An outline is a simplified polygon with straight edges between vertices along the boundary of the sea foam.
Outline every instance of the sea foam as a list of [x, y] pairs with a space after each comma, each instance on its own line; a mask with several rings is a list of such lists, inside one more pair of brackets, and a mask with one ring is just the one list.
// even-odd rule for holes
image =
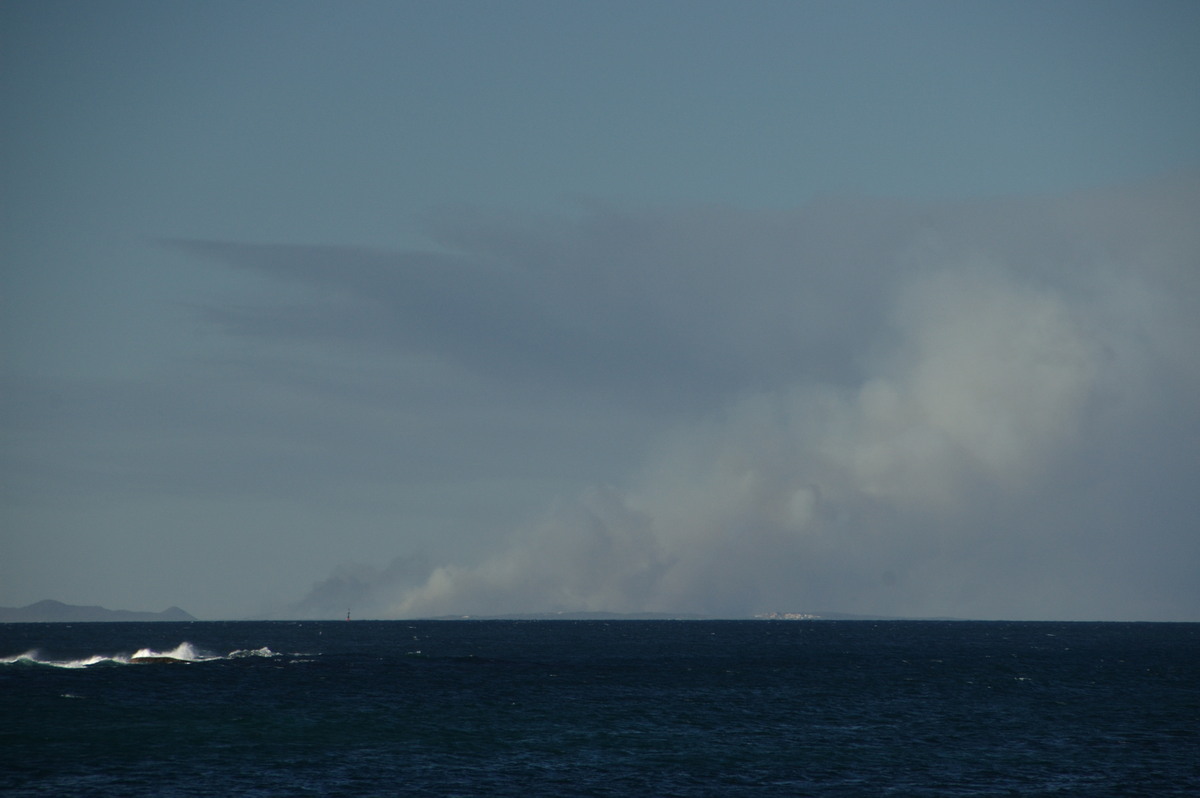
[[79, 669], [102, 665], [122, 665], [178, 662], [185, 663], [195, 663], [255, 657], [273, 657], [278, 655], [266, 646], [256, 649], [239, 649], [224, 655], [208, 654], [195, 647], [192, 643], [185, 641], [167, 651], [159, 651], [148, 647], [139, 649], [131, 655], [122, 653], [110, 654], [96, 654], [76, 659], [56, 659], [45, 657], [36, 649], [8, 657], [0, 657], [0, 665], [25, 665], [44, 666], [69, 669]]

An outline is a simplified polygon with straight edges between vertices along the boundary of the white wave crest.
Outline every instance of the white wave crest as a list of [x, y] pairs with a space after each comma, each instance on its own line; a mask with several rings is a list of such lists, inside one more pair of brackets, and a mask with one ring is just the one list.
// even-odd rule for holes
[[0, 658], [0, 664], [7, 665], [37, 665], [73, 669], [85, 668], [102, 663], [129, 664], [129, 658], [123, 655], [95, 655], [84, 658], [71, 660], [58, 660], [43, 658], [39, 650], [32, 650], [16, 656]]
[[207, 656], [202, 654], [190, 643], [185, 641], [169, 651], [161, 652], [146, 648], [140, 649], [130, 657], [131, 662], [143, 659], [168, 660], [175, 660], [189, 662], [207, 661], [224, 658], [219, 656]]
[[251, 650], [235, 650], [228, 655], [228, 659], [233, 659], [253, 657], [265, 657], [267, 658], [279, 656], [269, 648], [264, 646], [260, 648]]
[[170, 650], [162, 651], [147, 647], [139, 649], [131, 655], [121, 653], [113, 654], [98, 654], [76, 659], [55, 659], [44, 657], [40, 651], [35, 649], [14, 656], [0, 657], [0, 665], [31, 665], [70, 669], [81, 669], [101, 665], [145, 664], [171, 662], [195, 663], [256, 657], [274, 657], [279, 655], [266, 646], [256, 649], [239, 649], [224, 655], [208, 654], [195, 647], [192, 643], [185, 641]]

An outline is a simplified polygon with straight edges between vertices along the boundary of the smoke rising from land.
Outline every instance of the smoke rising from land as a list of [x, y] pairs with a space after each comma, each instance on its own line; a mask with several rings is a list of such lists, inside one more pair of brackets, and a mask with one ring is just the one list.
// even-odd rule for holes
[[[712, 421], [678, 429], [626, 489], [596, 489], [523, 531], [506, 552], [475, 567], [438, 567], [423, 586], [405, 593], [393, 611], [401, 616], [505, 610], [686, 611], [743, 614], [773, 609], [814, 609], [812, 602], [863, 610], [862, 599], [833, 584], [861, 585], [863, 578], [897, 579], [940, 559], [940, 539], [949, 535], [959, 544], [982, 523], [972, 503], [1023, 502], [1035, 493], [1050, 459], [1073, 444], [1098, 371], [1097, 355], [1062, 300], [1006, 279], [1001, 268], [966, 267], [919, 277], [902, 291], [895, 314], [896, 352], [881, 358], [878, 374], [851, 391], [801, 383], [739, 400]], [[815, 577], [824, 587], [814, 591], [808, 583]]]
[[[1196, 181], [1177, 181], [1063, 197], [947, 205], [827, 200], [786, 214], [721, 210], [634, 212], [586, 207], [576, 220], [504, 220], [460, 211], [435, 220], [444, 252], [430, 256], [270, 250], [206, 244], [188, 245], [278, 277], [336, 286], [350, 302], [223, 320], [242, 335], [285, 335], [299, 326], [402, 349], [418, 346], [511, 391], [533, 390], [567, 414], [580, 397], [605, 397], [599, 412], [639, 412], [654, 420], [652, 436], [626, 442], [640, 464], [560, 499], [510, 531], [483, 557], [435, 563], [420, 578], [386, 569], [359, 575], [360, 596], [373, 612], [389, 617], [565, 611], [690, 612], [738, 616], [757, 612], [830, 610], [901, 615], [1104, 618], [1181, 617], [1198, 589], [1179, 563], [1197, 560], [1196, 499], [1187, 485], [1197, 474], [1200, 317], [1200, 239], [1187, 219], [1200, 218]], [[311, 610], [328, 581], [300, 605]], [[398, 553], [420, 548], [399, 540]]]

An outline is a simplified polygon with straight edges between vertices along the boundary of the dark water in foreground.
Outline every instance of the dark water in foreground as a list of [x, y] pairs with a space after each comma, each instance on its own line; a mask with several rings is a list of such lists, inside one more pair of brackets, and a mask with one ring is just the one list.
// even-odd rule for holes
[[0, 625], [0, 793], [7, 795], [287, 796], [298, 795], [745, 796], [1200, 795], [1200, 624], [977, 623], [973, 622], [561, 621], [343, 622]]

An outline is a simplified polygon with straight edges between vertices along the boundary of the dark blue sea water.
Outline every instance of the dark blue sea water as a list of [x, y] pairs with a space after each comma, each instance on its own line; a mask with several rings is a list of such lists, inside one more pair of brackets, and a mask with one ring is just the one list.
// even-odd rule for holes
[[1200, 795], [1200, 624], [751, 621], [544, 621], [342, 622], [0, 624], [0, 793], [9, 796], [285, 796], [312, 795], [517, 796], [1057, 796]]

